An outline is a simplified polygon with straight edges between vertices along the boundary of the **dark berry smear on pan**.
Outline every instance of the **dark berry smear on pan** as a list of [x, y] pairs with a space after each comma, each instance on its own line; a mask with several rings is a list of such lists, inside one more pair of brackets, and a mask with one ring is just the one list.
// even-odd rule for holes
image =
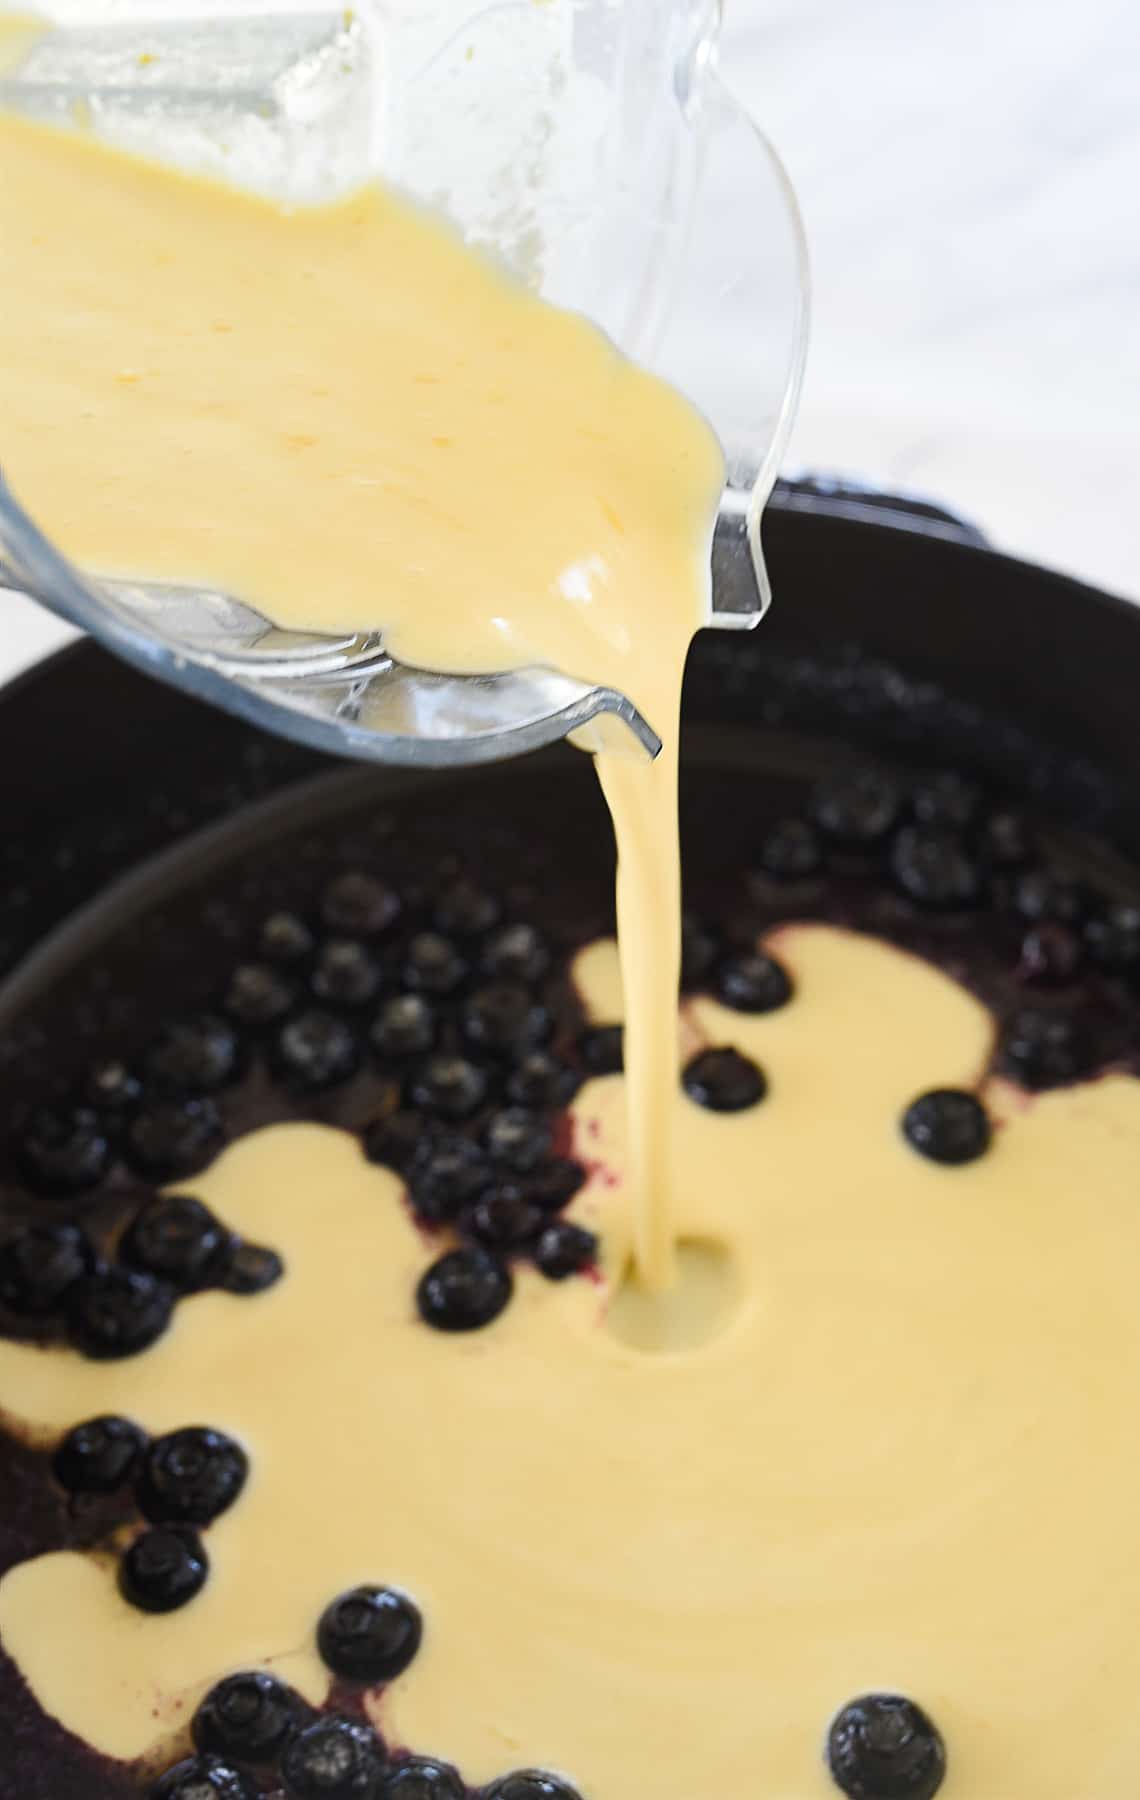
[[[195, 1195], [195, 1179], [233, 1138], [279, 1120], [314, 1119], [358, 1134], [366, 1158], [396, 1175], [428, 1244], [414, 1305], [425, 1327], [452, 1335], [494, 1329], [524, 1261], [555, 1283], [589, 1272], [599, 1252], [594, 1235], [564, 1214], [588, 1176], [569, 1150], [566, 1113], [582, 1083], [621, 1072], [622, 1026], [585, 1018], [568, 970], [580, 947], [613, 931], [613, 869], [608, 828], [589, 772], [565, 768], [552, 832], [549, 780], [474, 783], [460, 807], [387, 799], [325, 825], [300, 824], [122, 925], [109, 918], [100, 950], [61, 976], [0, 1037], [7, 1131], [0, 1149], [0, 1333], [109, 1360], [143, 1354], [204, 1291], [252, 1306], [289, 1273], [273, 1243], [245, 1243]], [[786, 921], [823, 921], [875, 934], [944, 967], [990, 1007], [998, 1023], [992, 1068], [1034, 1094], [1116, 1067], [1140, 1070], [1140, 879], [1102, 849], [1059, 845], [1047, 826], [966, 770], [889, 767], [840, 752], [805, 755], [802, 773], [734, 768], [686, 776], [683, 993], [710, 995], [723, 1009], [720, 1041], [694, 1053], [682, 1075], [687, 1101], [726, 1117], [764, 1103], [780, 1067], [760, 1068], [732, 1043], [731, 1018], [796, 1007], [796, 985], [772, 933]], [[0, 1764], [1, 1791], [66, 1800], [476, 1800], [440, 1744], [388, 1746], [360, 1710], [363, 1689], [399, 1678], [434, 1622], [397, 1585], [333, 1594], [313, 1628], [330, 1675], [329, 1701], [316, 1710], [270, 1672], [225, 1669], [162, 1766], [143, 1773], [100, 1759], [46, 1718], [0, 1654], [0, 1720], [13, 1725], [17, 1769]], [[43, 1450], [0, 1434], [0, 1567], [61, 1547], [114, 1554], [124, 1595], [145, 1613], [191, 1608], [208, 1581], [211, 1525], [242, 1497], [249, 1461], [222, 1421], [193, 1421], [151, 1440], [136, 1420], [109, 1414], [83, 1419]], [[819, 1725], [833, 1782], [853, 1800], [932, 1800], [947, 1759], [938, 1730], [913, 1701], [870, 1693]], [[998, 1153], [978, 1089], [898, 1095], [899, 1150], [953, 1171]], [[554, 1772], [506, 1769], [477, 1800], [591, 1800]]]

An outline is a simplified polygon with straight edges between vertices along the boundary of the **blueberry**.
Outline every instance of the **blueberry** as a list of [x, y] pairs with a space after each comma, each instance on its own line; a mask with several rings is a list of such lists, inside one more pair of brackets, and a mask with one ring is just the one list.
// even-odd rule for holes
[[350, 872], [337, 877], [326, 889], [322, 897], [320, 908], [322, 920], [328, 929], [338, 934], [371, 938], [380, 936], [392, 926], [401, 911], [400, 898], [394, 890], [377, 878], [362, 873]]
[[32, 1317], [49, 1315], [60, 1309], [75, 1284], [92, 1269], [95, 1259], [93, 1248], [84, 1233], [77, 1226], [61, 1224], [49, 1226], [34, 1226], [20, 1231], [0, 1247], [0, 1303], [14, 1313]]
[[830, 1727], [826, 1755], [832, 1778], [849, 1800], [931, 1800], [942, 1784], [947, 1767], [943, 1741], [930, 1719], [914, 1703], [895, 1695], [873, 1693], [850, 1702], [837, 1716]]
[[163, 1102], [142, 1108], [131, 1122], [126, 1135], [125, 1154], [132, 1167], [142, 1174], [161, 1179], [179, 1178], [200, 1172], [220, 1148], [223, 1132], [220, 1118], [213, 1103], [205, 1098]]
[[1083, 958], [1081, 941], [1070, 927], [1050, 920], [1045, 920], [1027, 930], [1021, 944], [1018, 974], [1021, 980], [1047, 986], [1060, 986], [1071, 982], [1079, 972]]
[[551, 1020], [547, 1009], [533, 999], [528, 989], [518, 983], [498, 982], [481, 988], [471, 995], [463, 1009], [462, 1024], [465, 1037], [472, 1046], [495, 1055], [519, 1056], [543, 1042], [551, 1033]]
[[473, 1239], [490, 1249], [505, 1251], [518, 1250], [537, 1235], [544, 1223], [544, 1215], [541, 1209], [527, 1198], [525, 1190], [513, 1183], [502, 1183], [485, 1192], [464, 1214], [461, 1223], [463, 1235]]
[[335, 1085], [348, 1079], [355, 1073], [359, 1063], [359, 1046], [355, 1033], [344, 1020], [314, 1008], [299, 1014], [284, 1025], [274, 1041], [272, 1059], [275, 1072], [285, 1083], [299, 1090], [317, 1090]]
[[742, 1012], [758, 1014], [777, 1010], [788, 1002], [793, 992], [792, 983], [784, 967], [774, 958], [762, 952], [754, 952], [726, 958], [718, 968], [715, 987], [716, 996], [725, 1005]]
[[345, 938], [331, 938], [321, 945], [310, 976], [311, 991], [317, 999], [329, 1005], [355, 1009], [366, 1005], [376, 998], [381, 986], [382, 975], [379, 963], [366, 946], [358, 940]]
[[117, 1059], [105, 1059], [97, 1062], [88, 1069], [80, 1085], [81, 1103], [94, 1109], [105, 1118], [116, 1121], [126, 1118], [136, 1110], [143, 1097], [143, 1084], [128, 1065]]
[[171, 1098], [217, 1092], [235, 1080], [241, 1071], [241, 1056], [238, 1038], [228, 1022], [212, 1013], [168, 1024], [148, 1049], [142, 1062], [146, 1083], [155, 1092]]
[[920, 777], [911, 790], [911, 809], [916, 820], [922, 825], [955, 832], [965, 832], [975, 824], [980, 810], [981, 796], [977, 786], [954, 771], [946, 770]]
[[487, 1155], [475, 1142], [455, 1132], [438, 1132], [424, 1139], [409, 1163], [407, 1173], [410, 1195], [415, 1209], [428, 1221], [435, 1222], [454, 1217], [487, 1187], [491, 1179], [491, 1169]]
[[63, 1487], [74, 1494], [106, 1494], [114, 1492], [133, 1479], [146, 1446], [146, 1436], [136, 1424], [122, 1417], [107, 1415], [89, 1420], [72, 1428], [62, 1440], [53, 1459], [53, 1472]]
[[1122, 974], [1140, 971], [1140, 906], [1117, 902], [1088, 920], [1084, 929], [1085, 942], [1092, 957], [1097, 964], [1111, 973]]
[[120, 1567], [120, 1587], [124, 1597], [139, 1610], [158, 1615], [175, 1611], [193, 1599], [204, 1588], [209, 1572], [208, 1558], [199, 1538], [191, 1529], [175, 1526], [163, 1526], [143, 1531], [124, 1552]]
[[515, 982], [533, 986], [544, 978], [550, 966], [550, 953], [544, 938], [533, 926], [521, 922], [503, 927], [484, 944], [481, 961], [482, 970], [493, 980]]
[[292, 980], [271, 965], [262, 963], [245, 963], [235, 968], [230, 977], [222, 1003], [226, 1015], [244, 1027], [255, 1030], [278, 1024], [291, 1012], [296, 1002], [297, 990]]
[[340, 1596], [327, 1607], [319, 1622], [317, 1636], [319, 1652], [328, 1669], [341, 1677], [370, 1684], [395, 1679], [412, 1663], [422, 1639], [422, 1619], [418, 1609], [408, 1596], [392, 1588], [361, 1586]]
[[932, 828], [909, 826], [899, 830], [891, 847], [890, 866], [895, 883], [905, 896], [917, 905], [934, 910], [951, 910], [971, 906], [978, 901], [983, 887], [978, 866], [959, 839], [952, 833]]
[[931, 1160], [942, 1164], [959, 1165], [975, 1160], [986, 1152], [991, 1142], [991, 1126], [984, 1108], [974, 1094], [956, 1089], [936, 1089], [923, 1094], [910, 1104], [902, 1119], [903, 1136], [912, 1147]]
[[597, 1260], [598, 1240], [595, 1234], [569, 1221], [556, 1221], [546, 1226], [537, 1240], [534, 1252], [534, 1261], [543, 1274], [552, 1280], [562, 1280], [583, 1270]]
[[556, 1156], [548, 1159], [525, 1178], [525, 1191], [527, 1198], [544, 1212], [556, 1212], [562, 1209], [586, 1182], [587, 1172], [583, 1165], [571, 1158]]
[[305, 961], [311, 954], [314, 947], [313, 934], [304, 920], [292, 912], [281, 911], [267, 917], [260, 928], [258, 946], [260, 956], [271, 963], [288, 966], [295, 966]]
[[369, 1727], [336, 1717], [320, 1719], [290, 1739], [281, 1761], [281, 1772], [287, 1800], [376, 1800], [387, 1760], [383, 1742]]
[[423, 1064], [411, 1080], [410, 1097], [416, 1106], [450, 1119], [461, 1119], [469, 1116], [483, 1104], [487, 1094], [487, 1077], [478, 1067], [465, 1058], [451, 1055], [436, 1055]]
[[227, 1232], [202, 1202], [189, 1196], [157, 1196], [146, 1203], [136, 1215], [119, 1244], [120, 1260], [163, 1280], [182, 1293], [189, 1293], [210, 1284], [219, 1271], [230, 1239]]
[[1074, 883], [1049, 869], [1029, 870], [1018, 878], [1013, 889], [1012, 901], [1015, 912], [1030, 923], [1048, 921], [1070, 925], [1079, 923], [1084, 907], [1080, 891]]
[[412, 1756], [402, 1761], [387, 1774], [380, 1791], [380, 1800], [465, 1800], [466, 1789], [454, 1766], [429, 1757]]
[[717, 1048], [703, 1051], [694, 1056], [685, 1068], [682, 1079], [685, 1092], [699, 1105], [716, 1112], [734, 1112], [746, 1109], [762, 1100], [767, 1092], [767, 1079], [755, 1063], [732, 1048]]
[[418, 994], [401, 994], [386, 1001], [376, 1016], [369, 1034], [372, 1048], [383, 1059], [396, 1061], [426, 1054], [434, 1045], [437, 1027], [436, 1015], [430, 1003]]
[[1031, 858], [1034, 852], [1033, 836], [1026, 822], [1019, 813], [1004, 809], [991, 814], [984, 823], [978, 837], [978, 848], [988, 866], [997, 871], [1010, 871], [1024, 866]]
[[572, 1100], [580, 1084], [580, 1078], [576, 1071], [546, 1050], [537, 1049], [529, 1052], [520, 1059], [508, 1078], [506, 1092], [511, 1102], [525, 1106], [560, 1110]]
[[42, 1106], [34, 1111], [16, 1145], [16, 1157], [22, 1172], [37, 1191], [50, 1195], [77, 1193], [95, 1186], [102, 1180], [111, 1163], [111, 1149], [105, 1129], [96, 1114], [86, 1107], [64, 1107]]
[[245, 1775], [222, 1760], [211, 1756], [186, 1759], [170, 1769], [150, 1790], [148, 1800], [257, 1800], [257, 1791]]
[[113, 1360], [133, 1355], [151, 1346], [165, 1331], [170, 1323], [174, 1300], [172, 1290], [149, 1274], [108, 1266], [86, 1276], [71, 1290], [68, 1300], [68, 1327], [71, 1341], [84, 1355], [97, 1360]]
[[443, 933], [469, 937], [479, 936], [493, 929], [499, 922], [501, 910], [496, 898], [470, 881], [465, 879], [455, 883], [440, 897], [435, 908], [434, 921], [436, 928]]
[[494, 1782], [484, 1790], [483, 1800], [581, 1800], [578, 1791], [560, 1778], [542, 1771], [528, 1770], [507, 1775]]
[[196, 1749], [259, 1764], [277, 1758], [288, 1740], [308, 1717], [308, 1709], [298, 1694], [279, 1679], [265, 1672], [239, 1673], [220, 1681], [206, 1696], [193, 1718], [192, 1733]]
[[1064, 1014], [1028, 1007], [1017, 1013], [1010, 1022], [1005, 1033], [1000, 1062], [1003, 1072], [1030, 1090], [1039, 1091], [1077, 1080], [1090, 1071], [1093, 1061], [1092, 1047], [1080, 1023]]
[[493, 1115], [485, 1128], [484, 1139], [488, 1153], [497, 1164], [518, 1174], [525, 1174], [537, 1168], [547, 1156], [551, 1147], [551, 1132], [549, 1124], [542, 1116], [525, 1107], [508, 1107]]
[[429, 1128], [419, 1114], [411, 1111], [396, 1111], [381, 1115], [366, 1128], [363, 1140], [364, 1153], [370, 1161], [390, 1168], [401, 1174], [405, 1174], [431, 1134]]
[[481, 1247], [471, 1246], [446, 1253], [426, 1270], [417, 1287], [417, 1305], [424, 1321], [440, 1331], [463, 1332], [481, 1328], [492, 1322], [509, 1303], [513, 1289], [510, 1273], [499, 1259]]
[[842, 850], [862, 851], [875, 847], [884, 841], [898, 820], [902, 799], [898, 785], [890, 775], [870, 765], [858, 765], [837, 772], [821, 782], [812, 796], [812, 817], [825, 838]]
[[237, 1501], [245, 1485], [250, 1465], [244, 1449], [226, 1434], [204, 1427], [186, 1427], [155, 1439], [149, 1447], [137, 1489], [137, 1500], [145, 1518], [156, 1524], [172, 1523], [207, 1526]]
[[424, 931], [415, 935], [408, 944], [401, 970], [401, 979], [405, 987], [437, 996], [449, 996], [461, 985], [467, 975], [468, 965], [453, 940], [436, 932]]
[[619, 1025], [606, 1025], [586, 1028], [579, 1036], [577, 1043], [578, 1053], [586, 1073], [590, 1078], [611, 1075], [621, 1072], [623, 1068], [623, 1027]]
[[219, 1285], [226, 1291], [235, 1295], [250, 1296], [263, 1292], [277, 1282], [284, 1274], [284, 1264], [278, 1253], [267, 1247], [241, 1241], [231, 1245], [224, 1267], [219, 1278]]
[[759, 855], [760, 865], [765, 874], [779, 881], [796, 881], [809, 879], [818, 873], [823, 864], [823, 851], [818, 831], [807, 821], [793, 818], [781, 821], [772, 827], [762, 842]]
[[681, 978], [682, 986], [687, 988], [699, 986], [706, 978], [717, 956], [719, 947], [717, 935], [692, 914], [684, 914], [682, 922], [682, 959]]

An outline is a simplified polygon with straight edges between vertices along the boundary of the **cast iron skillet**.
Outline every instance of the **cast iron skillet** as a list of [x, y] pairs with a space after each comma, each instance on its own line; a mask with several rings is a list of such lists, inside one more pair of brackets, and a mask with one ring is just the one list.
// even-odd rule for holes
[[[379, 830], [385, 856], [450, 855], [464, 829], [476, 852], [515, 856], [511, 868], [558, 869], [543, 902], [561, 908], [580, 940], [607, 928], [613, 892], [603, 807], [580, 754], [562, 745], [543, 755], [569, 779], [559, 791], [557, 843], [550, 844], [550, 790], [533, 761], [458, 775], [345, 769], [163, 688], [84, 643], [42, 665], [0, 695], [0, 1144], [24, 1101], [67, 1090], [96, 1047], [133, 1054], [126, 1031], [142, 1042], [163, 1013], [201, 1006], [215, 989], [217, 951], [245, 940], [241, 909], [260, 917], [276, 839], [284, 839], [289, 877], [323, 876], [347, 833]], [[886, 751], [897, 761], [955, 768], [1031, 801], [1035, 827], [1052, 818], [1083, 871], [1094, 857], [1110, 891], [1137, 893], [1136, 868], [1117, 869], [1093, 838], [1140, 862], [1133, 663], [1140, 662], [1140, 609], [991, 552], [973, 530], [929, 507], [882, 503], [817, 484], [785, 488], [769, 517], [766, 538], [778, 601], [770, 619], [751, 637], [708, 632], [694, 649], [687, 691], [682, 820], [699, 918], [702, 880], [717, 893], [717, 860], [746, 856], [759, 774], [761, 810], [774, 778], [802, 781], [834, 763], [828, 741]], [[38, 1712], [11, 1665], [0, 1656], [0, 1709], [29, 1747], [28, 1798], [137, 1792], [136, 1773], [104, 1767]], [[351, 1084], [316, 1099], [314, 1116], [358, 1130], [370, 1113]], [[36, 1477], [25, 1487], [32, 1504], [15, 1518], [16, 1544], [47, 1544], [52, 1527]], [[425, 809], [383, 803], [412, 782], [428, 800]], [[477, 803], [466, 808], [452, 789], [457, 779], [478, 785]], [[227, 886], [208, 885], [221, 866]], [[227, 1128], [249, 1128], [236, 1111]]]
[[[813, 481], [781, 485], [768, 515], [766, 541], [776, 599], [770, 618], [751, 637], [706, 632], [694, 648], [686, 693], [686, 731], [780, 725], [928, 761], [951, 763], [1024, 795], [1055, 819], [1105, 840], [1129, 857], [1140, 857], [1140, 608], [990, 550], [975, 530], [934, 507]], [[73, 910], [144, 859], [195, 830], [330, 766], [329, 759], [267, 736], [147, 679], [85, 642], [53, 657], [0, 692], [0, 977]]]

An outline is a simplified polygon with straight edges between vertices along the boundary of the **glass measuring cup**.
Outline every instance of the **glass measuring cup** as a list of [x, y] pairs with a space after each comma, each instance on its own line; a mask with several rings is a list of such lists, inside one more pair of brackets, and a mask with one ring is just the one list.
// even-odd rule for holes
[[[471, 242], [492, 252], [545, 298], [590, 314], [624, 351], [679, 385], [715, 424], [729, 472], [714, 547], [712, 625], [753, 625], [769, 602], [758, 527], [793, 414], [805, 349], [806, 285], [803, 234], [781, 165], [721, 81], [715, 56], [720, 6], [713, 0], [514, 0], [473, 9], [469, 0], [400, 0], [363, 10], [315, 12], [296, 0], [221, 0], [53, 0], [46, 31], [16, 29], [0, 42], [0, 105], [87, 130], [120, 145], [292, 199], [330, 198], [377, 172], [450, 215]], [[487, 760], [619, 719], [652, 751], [655, 733], [624, 696], [545, 668], [466, 678], [401, 667], [385, 655], [382, 632], [330, 639], [277, 631], [239, 596], [95, 579], [67, 563], [0, 481], [0, 581], [29, 593], [134, 662], [271, 728], [345, 754], [423, 764]]]

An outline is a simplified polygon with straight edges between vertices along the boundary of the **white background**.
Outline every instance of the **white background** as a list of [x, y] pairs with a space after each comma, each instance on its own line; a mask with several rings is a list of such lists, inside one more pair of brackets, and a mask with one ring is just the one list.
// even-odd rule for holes
[[814, 265], [814, 323], [803, 404], [790, 455], [798, 464], [829, 465], [925, 489], [975, 516], [1001, 545], [1140, 599], [1140, 3], [1136, 0], [728, 0], [724, 69], [784, 155], [801, 198]]
[[[997, 543], [1140, 599], [1140, 0], [728, 0], [724, 71], [781, 149], [801, 197], [814, 263], [814, 323], [807, 384], [789, 463], [844, 471], [927, 491], [977, 518]], [[64, 628], [24, 602], [0, 595], [0, 677], [60, 640]]]

